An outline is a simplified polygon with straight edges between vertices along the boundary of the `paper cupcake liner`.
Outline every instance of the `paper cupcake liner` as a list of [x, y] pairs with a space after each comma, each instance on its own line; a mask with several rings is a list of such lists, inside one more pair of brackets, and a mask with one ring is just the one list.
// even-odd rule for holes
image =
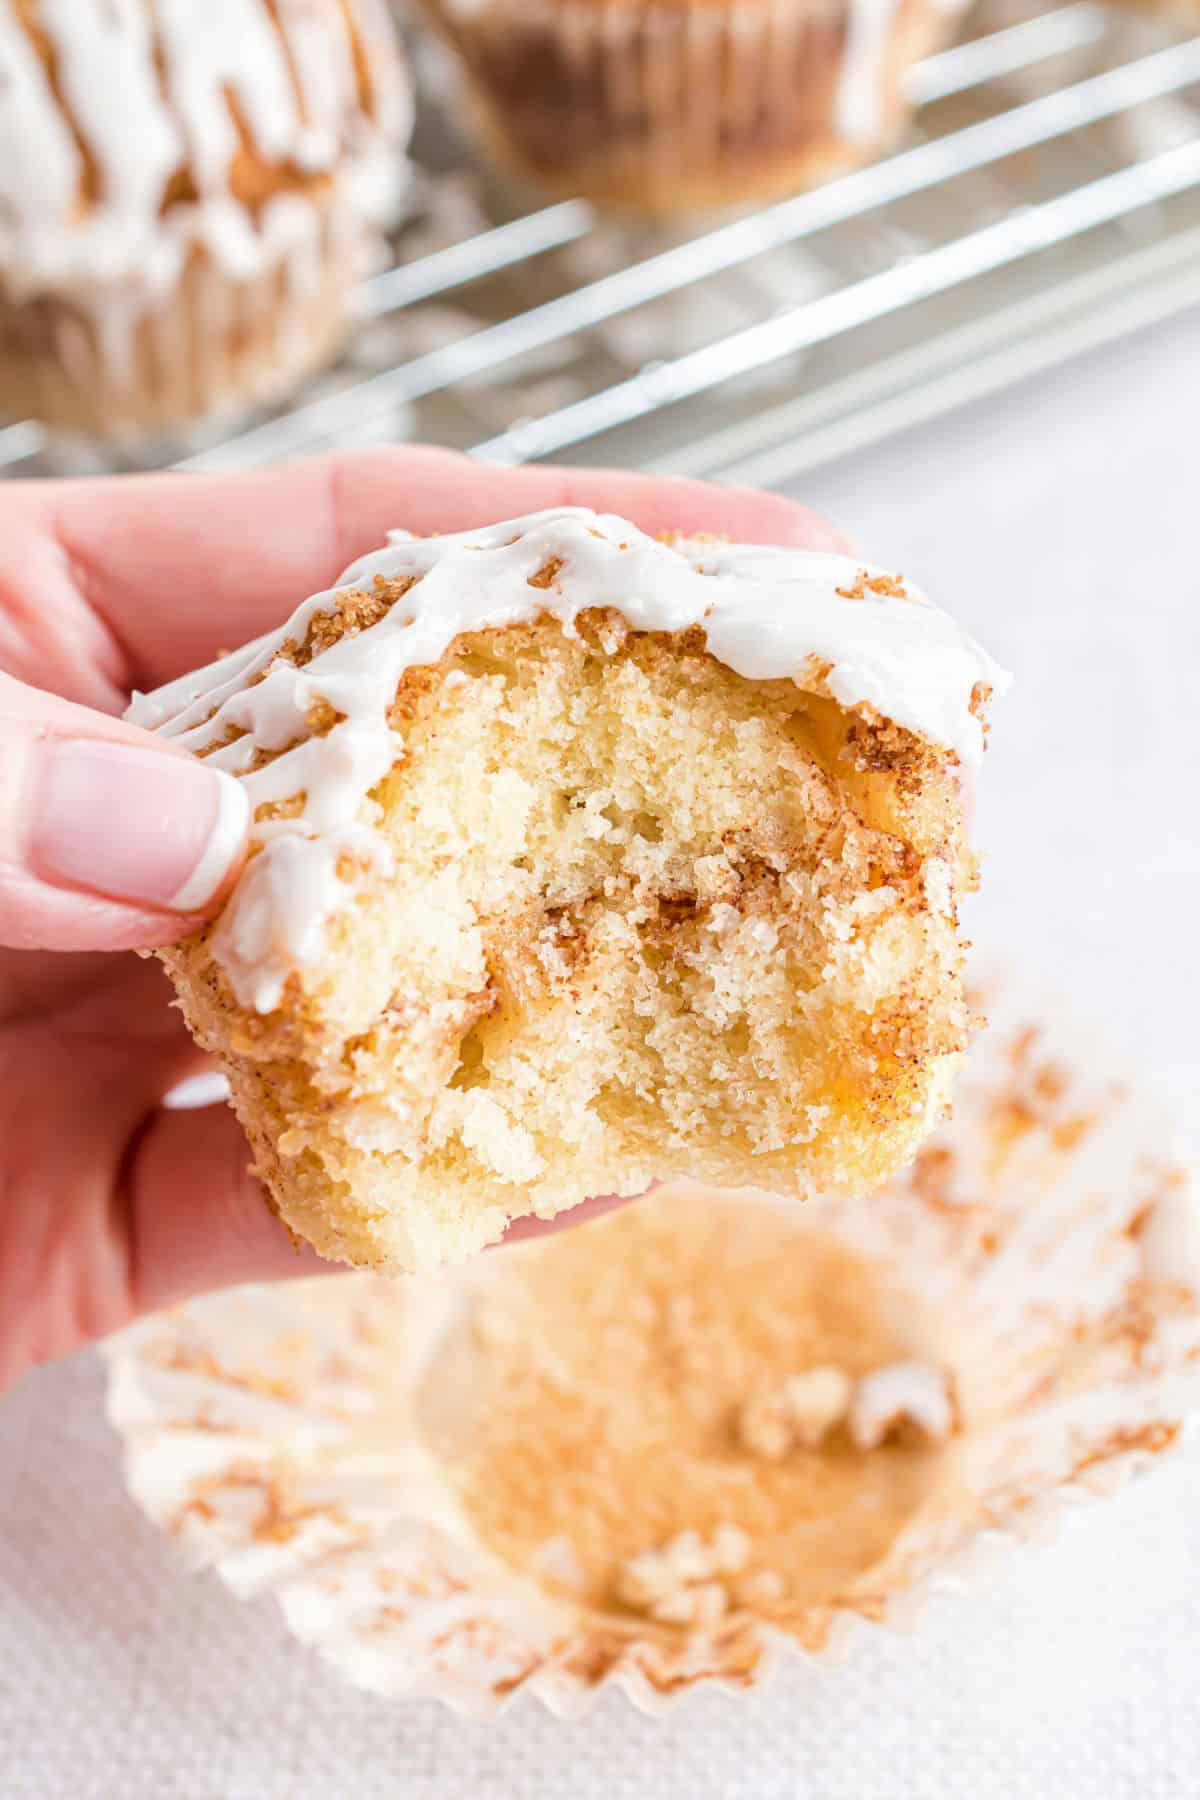
[[[354, 1684], [387, 1696], [435, 1696], [462, 1713], [487, 1715], [524, 1690], [563, 1716], [580, 1714], [608, 1684], [652, 1712], [695, 1685], [754, 1686], [783, 1656], [839, 1657], [872, 1627], [910, 1629], [931, 1589], [969, 1584], [997, 1546], [1044, 1533], [1064, 1507], [1115, 1488], [1174, 1444], [1200, 1400], [1200, 1236], [1190, 1180], [1172, 1156], [1169, 1128], [1083, 1033], [1007, 986], [982, 995], [992, 1022], [970, 1055], [953, 1118], [904, 1178], [873, 1199], [816, 1201], [789, 1213], [862, 1260], [936, 1333], [936, 1355], [956, 1398], [957, 1432], [938, 1452], [938, 1477], [876, 1562], [783, 1628], [745, 1600], [709, 1626], [666, 1628], [621, 1609], [574, 1603], [558, 1583], [516, 1571], [482, 1542], [420, 1416], [417, 1398], [430, 1367], [457, 1393], [454, 1355], [465, 1316], [531, 1247], [487, 1257], [434, 1283], [397, 1285], [369, 1276], [337, 1277], [209, 1297], [143, 1323], [110, 1345], [109, 1416], [124, 1439], [131, 1494], [194, 1564], [213, 1568], [237, 1596], [276, 1593], [290, 1629]], [[559, 1239], [590, 1273], [596, 1237], [614, 1221]], [[745, 1205], [788, 1205], [747, 1194]]]
[[944, 43], [962, 0], [649, 0], [609, 6], [600, 0], [425, 0], [426, 12], [463, 61], [484, 135], [499, 158], [545, 187], [644, 212], [661, 213], [730, 204], [803, 187], [876, 152], [891, 139], [907, 114], [900, 87], [909, 66]]

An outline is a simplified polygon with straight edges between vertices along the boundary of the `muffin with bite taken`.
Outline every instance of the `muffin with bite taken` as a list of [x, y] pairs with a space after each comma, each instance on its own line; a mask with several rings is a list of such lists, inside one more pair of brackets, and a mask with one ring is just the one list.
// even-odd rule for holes
[[942, 1114], [972, 1021], [962, 984], [958, 898], [976, 879], [963, 821], [962, 772], [982, 753], [986, 700], [1002, 677], [983, 650], [904, 579], [838, 554], [652, 538], [618, 517], [567, 508], [443, 538], [394, 537], [264, 639], [133, 704], [130, 716], [244, 781], [254, 818], [248, 864], [219, 919], [164, 957], [198, 1040], [222, 1058], [264, 1182], [285, 1223], [331, 1258], [408, 1270], [472, 1254], [523, 1213], [549, 1217], [596, 1193], [633, 1194], [672, 1174], [791, 1193], [868, 1191], [908, 1159]]

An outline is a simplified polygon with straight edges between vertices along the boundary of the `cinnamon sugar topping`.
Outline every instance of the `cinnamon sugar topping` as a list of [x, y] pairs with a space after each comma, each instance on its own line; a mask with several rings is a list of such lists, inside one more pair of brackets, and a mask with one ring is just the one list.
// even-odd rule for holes
[[901, 577], [884, 574], [872, 574], [864, 568], [858, 572], [853, 583], [845, 587], [837, 587], [835, 593], [848, 600], [863, 601], [870, 595], [907, 600], [917, 598], [908, 592]]

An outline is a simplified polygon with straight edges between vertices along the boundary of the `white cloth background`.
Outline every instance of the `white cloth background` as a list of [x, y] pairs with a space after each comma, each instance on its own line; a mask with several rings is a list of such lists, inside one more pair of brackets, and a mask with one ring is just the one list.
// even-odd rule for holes
[[[429, 1704], [391, 1705], [344, 1690], [285, 1634], [271, 1605], [241, 1607], [210, 1577], [189, 1577], [125, 1500], [93, 1359], [34, 1376], [0, 1406], [0, 1796], [8, 1800], [588, 1800], [1175, 1800], [1200, 1792], [1200, 1449], [1111, 1501], [1079, 1513], [1056, 1541], [1014, 1554], [966, 1594], [938, 1599], [913, 1637], [875, 1639], [840, 1669], [795, 1669], [750, 1699], [694, 1694], [665, 1720], [645, 1720], [612, 1695], [589, 1720], [567, 1727], [525, 1702], [492, 1725], [465, 1724]], [[1200, 964], [1194, 936], [1200, 885], [1200, 554], [1196, 542], [1196, 396], [1200, 391], [1200, 319], [1193, 319], [821, 475], [806, 492], [885, 561], [916, 575], [1020, 675], [998, 718], [979, 816], [991, 863], [974, 919], [977, 938], [1025, 954], [1162, 1077], [1181, 1112], [1198, 1122]]]

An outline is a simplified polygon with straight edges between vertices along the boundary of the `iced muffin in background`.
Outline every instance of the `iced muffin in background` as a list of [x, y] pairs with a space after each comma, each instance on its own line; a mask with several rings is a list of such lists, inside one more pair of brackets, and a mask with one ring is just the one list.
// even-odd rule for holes
[[338, 349], [351, 292], [379, 229], [395, 215], [411, 118], [410, 89], [383, 0], [227, 0], [219, 9], [184, 0], [0, 0], [0, 411], [106, 437], [135, 436], [237, 410], [274, 397]]
[[901, 83], [910, 65], [941, 46], [961, 5], [947, 0], [424, 0], [425, 11], [465, 64], [482, 131], [496, 155], [518, 174], [550, 189], [653, 215], [723, 206], [803, 188], [874, 154], [891, 139], [906, 117]]

